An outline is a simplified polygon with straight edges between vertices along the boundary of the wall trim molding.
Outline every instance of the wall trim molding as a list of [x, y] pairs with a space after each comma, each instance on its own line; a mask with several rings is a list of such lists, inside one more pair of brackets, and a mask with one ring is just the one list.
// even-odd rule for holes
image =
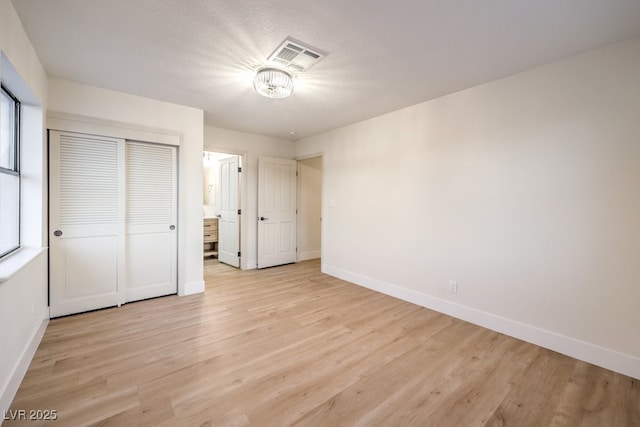
[[182, 135], [178, 132], [111, 120], [66, 113], [52, 111], [48, 111], [46, 125], [47, 129], [71, 132], [94, 134], [137, 141], [151, 142], [161, 144], [180, 146]]
[[625, 354], [553, 332], [459, 304], [448, 301], [366, 276], [322, 263], [322, 272], [367, 288], [474, 324], [566, 355], [640, 380], [640, 358]]
[[[21, 356], [19, 361], [15, 367], [12, 374], [0, 395], [0, 410], [4, 415], [9, 409], [11, 404], [26, 373], [43, 337], [49, 322], [49, 318], [45, 318], [34, 332], [29, 343], [25, 348]], [[2, 421], [0, 418], [0, 425]]]

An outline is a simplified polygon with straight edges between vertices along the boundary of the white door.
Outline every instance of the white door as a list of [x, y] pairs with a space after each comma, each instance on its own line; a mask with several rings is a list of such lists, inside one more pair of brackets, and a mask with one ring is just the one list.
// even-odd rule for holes
[[122, 265], [124, 252], [124, 140], [64, 132], [50, 131], [50, 316], [54, 317], [122, 304], [124, 300], [123, 274], [117, 265]]
[[296, 262], [296, 161], [292, 160], [272, 158], [259, 158], [258, 183], [258, 268], [262, 268]]
[[218, 255], [219, 261], [239, 268], [239, 240], [240, 236], [239, 217], [238, 210], [239, 206], [238, 199], [239, 166], [238, 161], [238, 155], [220, 160], [220, 209], [218, 229], [219, 230]]
[[138, 142], [126, 141], [126, 302], [177, 293], [177, 206], [176, 147]]

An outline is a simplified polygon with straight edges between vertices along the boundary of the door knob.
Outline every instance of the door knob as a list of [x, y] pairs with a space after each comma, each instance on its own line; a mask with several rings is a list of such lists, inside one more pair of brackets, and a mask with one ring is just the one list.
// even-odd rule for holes
[[261, 221], [264, 221], [269, 219], [262, 216], [258, 219]]
[[53, 234], [54, 234], [54, 236], [58, 237], [62, 235], [63, 234], [61, 230], [55, 230]]
[[175, 225], [170, 225], [169, 228], [170, 230], [174, 230], [176, 228]]

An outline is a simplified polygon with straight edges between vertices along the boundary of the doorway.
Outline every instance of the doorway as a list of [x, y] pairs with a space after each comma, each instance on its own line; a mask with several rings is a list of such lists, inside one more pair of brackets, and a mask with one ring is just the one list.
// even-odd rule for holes
[[322, 155], [316, 155], [312, 157], [296, 160], [267, 157], [259, 157], [258, 162], [257, 266], [259, 269], [296, 262], [321, 258], [322, 168]]
[[205, 151], [203, 155], [203, 198], [204, 238], [204, 261], [205, 267], [211, 267], [222, 263], [239, 269], [241, 253], [240, 244], [241, 224], [240, 217], [242, 210], [240, 204], [240, 183], [242, 167], [242, 156], [223, 152]]
[[322, 198], [323, 160], [322, 156], [317, 156], [298, 160], [297, 164], [298, 172], [298, 226], [297, 261], [321, 258]]

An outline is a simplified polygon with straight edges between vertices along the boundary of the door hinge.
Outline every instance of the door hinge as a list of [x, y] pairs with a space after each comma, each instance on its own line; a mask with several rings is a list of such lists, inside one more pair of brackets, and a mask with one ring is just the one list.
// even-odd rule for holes
[[241, 252], [239, 252], [241, 251], [237, 252], [237, 256], [240, 257], [241, 257]]
[[241, 215], [241, 209], [238, 209], [237, 214], [240, 215]]
[[298, 177], [298, 171], [296, 171], [296, 177]]
[[242, 167], [238, 167], [238, 173], [241, 173], [242, 171]]

